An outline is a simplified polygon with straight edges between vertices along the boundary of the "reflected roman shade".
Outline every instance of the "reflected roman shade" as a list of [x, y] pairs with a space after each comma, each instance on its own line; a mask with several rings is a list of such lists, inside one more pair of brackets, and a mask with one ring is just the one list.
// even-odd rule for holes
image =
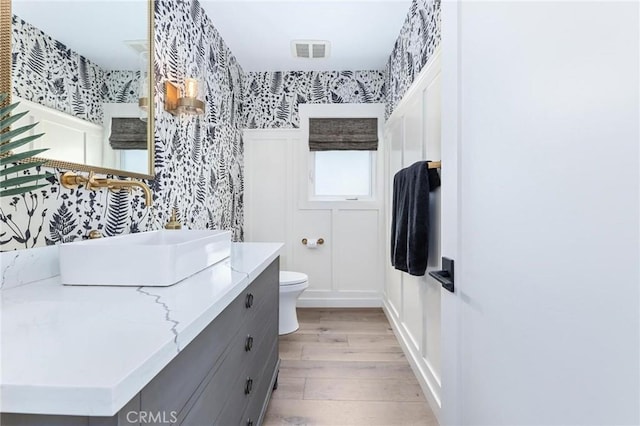
[[310, 151], [351, 150], [358, 150], [373, 151], [377, 150], [378, 144], [378, 127], [377, 118], [309, 118], [309, 147]]
[[147, 149], [147, 123], [137, 118], [112, 118], [111, 127], [111, 133], [109, 139], [111, 147], [115, 150], [123, 150], [132, 149], [143, 150]]

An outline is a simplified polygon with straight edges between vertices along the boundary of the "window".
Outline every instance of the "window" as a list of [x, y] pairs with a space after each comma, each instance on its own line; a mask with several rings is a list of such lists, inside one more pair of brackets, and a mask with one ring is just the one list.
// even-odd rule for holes
[[316, 199], [345, 199], [356, 200], [373, 198], [375, 154], [378, 146], [378, 125], [377, 118], [309, 118], [310, 179], [310, 198]]
[[312, 194], [317, 198], [335, 197], [346, 198], [356, 198], [360, 199], [372, 197], [373, 164], [375, 164], [375, 151], [319, 151], [311, 154], [313, 158], [312, 184], [313, 188]]

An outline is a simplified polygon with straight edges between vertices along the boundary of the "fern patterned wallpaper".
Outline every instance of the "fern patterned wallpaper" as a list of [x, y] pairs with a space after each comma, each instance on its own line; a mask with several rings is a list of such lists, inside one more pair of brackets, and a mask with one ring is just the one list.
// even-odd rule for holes
[[409, 12], [390, 56], [385, 70], [387, 95], [386, 102], [386, 116], [389, 117], [440, 43], [441, 39], [441, 0], [413, 0]]
[[[155, 6], [156, 33], [155, 37], [156, 99], [155, 165], [157, 178], [149, 183], [154, 193], [154, 209], [147, 209], [139, 192], [121, 192], [70, 190], [63, 188], [52, 178], [51, 185], [37, 192], [15, 197], [2, 197], [0, 208], [0, 247], [2, 251], [28, 248], [85, 238], [91, 229], [98, 229], [108, 236], [161, 228], [167, 220], [172, 207], [176, 207], [185, 228], [212, 228], [233, 230], [235, 240], [242, 239], [242, 195], [243, 189], [242, 166], [241, 112], [243, 71], [197, 1], [157, 0]], [[195, 73], [205, 76], [207, 113], [201, 118], [177, 118], [165, 112], [161, 105], [162, 82], [167, 79], [178, 82]], [[63, 80], [59, 87], [72, 87], [65, 93], [83, 92], [84, 81], [70, 77], [70, 81]], [[24, 61], [26, 69], [36, 43], [34, 39], [27, 45], [19, 44], [28, 58]], [[45, 99], [51, 89], [44, 77], [38, 77]], [[39, 48], [43, 54], [34, 56], [45, 63], [50, 54], [42, 43]], [[23, 97], [25, 92], [14, 86], [14, 93]], [[59, 176], [60, 170], [46, 169]], [[195, 68], [187, 69], [185, 64], [193, 64]]]
[[[155, 64], [156, 68], [156, 168], [157, 176], [153, 184], [156, 203], [168, 212], [169, 207], [177, 205], [182, 223], [193, 229], [227, 229], [233, 231], [235, 240], [243, 240], [243, 154], [242, 135], [243, 123], [241, 118], [243, 70], [201, 7], [198, 0], [156, 0]], [[165, 112], [161, 104], [163, 82], [169, 80], [178, 83], [191, 76], [203, 76], [205, 87], [205, 115], [200, 118], [177, 118]], [[166, 222], [166, 214], [161, 223]]]
[[361, 71], [305, 72], [290, 71], [280, 72], [252, 72], [247, 74], [243, 89], [244, 97], [243, 118], [248, 128], [299, 128], [298, 104], [303, 103], [370, 103], [385, 102], [386, 115], [388, 118], [438, 46], [441, 38], [440, 11], [441, 7], [440, 0], [413, 0], [411, 6], [387, 63], [385, 70]]
[[[196, 0], [155, 0], [156, 34], [155, 64], [156, 70], [156, 102], [155, 165], [158, 179], [149, 182], [154, 192], [154, 209], [145, 208], [140, 194], [114, 193], [64, 189], [52, 178], [50, 186], [36, 193], [1, 199], [0, 218], [0, 250], [23, 249], [84, 238], [91, 229], [99, 229], [108, 236], [160, 228], [166, 223], [171, 207], [177, 207], [184, 227], [198, 229], [207, 228], [232, 229], [236, 240], [242, 240], [243, 203], [242, 128], [294, 128], [299, 126], [298, 103], [385, 102], [389, 116], [440, 42], [440, 0], [414, 0], [385, 69], [380, 71], [290, 72], [244, 73], [234, 57]], [[13, 55], [14, 61], [28, 83], [13, 86], [16, 95], [52, 106], [62, 105], [71, 113], [90, 119], [92, 86], [106, 99], [126, 99], [128, 93], [120, 83], [132, 81], [128, 88], [133, 91], [134, 79], [125, 73], [106, 73], [103, 80], [92, 78], [99, 74], [88, 61], [84, 61], [53, 40], [48, 39], [31, 27], [17, 20], [19, 30], [31, 34]], [[202, 118], [176, 118], [164, 112], [161, 104], [162, 82], [166, 79], [177, 82], [193, 74], [205, 75], [206, 111]], [[73, 70], [63, 77], [52, 78], [47, 72], [56, 68]], [[74, 111], [74, 96], [77, 104], [84, 106]], [[63, 94], [58, 100], [52, 93]]]
[[121, 103], [138, 102], [138, 83], [139, 73], [132, 71], [105, 71], [89, 60], [20, 18], [13, 14], [12, 21], [12, 77], [14, 94], [22, 98], [75, 116], [102, 126], [103, 120], [102, 104], [106, 102]]
[[380, 71], [305, 72], [294, 72], [254, 72], [248, 73], [243, 90], [245, 103], [243, 105], [243, 117], [248, 128], [252, 129], [261, 128], [299, 128], [298, 104], [303, 103], [371, 103], [384, 102], [386, 97], [384, 72]]

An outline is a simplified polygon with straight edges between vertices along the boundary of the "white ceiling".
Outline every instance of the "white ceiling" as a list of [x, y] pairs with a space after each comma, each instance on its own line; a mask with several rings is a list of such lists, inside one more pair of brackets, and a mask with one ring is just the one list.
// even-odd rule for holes
[[[384, 68], [410, 8], [411, 0], [260, 0], [200, 0], [203, 8], [245, 71], [279, 71], [294, 70], [298, 71], [359, 70], [380, 70]], [[325, 59], [308, 59], [294, 58], [291, 53], [290, 41], [294, 39], [313, 40], [327, 40], [331, 42], [331, 56]]]
[[136, 70], [140, 68], [139, 57], [134, 50], [123, 43], [127, 40], [147, 40], [147, 0], [12, 0], [12, 12], [23, 19], [87, 58], [105, 70]]
[[[200, 0], [203, 8], [245, 71], [325, 70], [383, 70], [408, 12], [412, 0]], [[14, 13], [107, 70], [138, 70], [140, 61], [134, 51], [125, 45], [123, 41], [146, 39], [147, 0], [12, 0]], [[290, 43], [294, 39], [311, 39], [328, 40], [331, 44], [331, 57], [324, 59], [301, 59], [292, 57]]]

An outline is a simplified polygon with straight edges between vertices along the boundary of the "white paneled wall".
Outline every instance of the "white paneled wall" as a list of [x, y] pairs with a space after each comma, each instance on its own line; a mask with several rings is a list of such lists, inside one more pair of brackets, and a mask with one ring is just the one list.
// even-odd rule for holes
[[[291, 191], [291, 180], [285, 163], [290, 160], [290, 148], [293, 142], [290, 132], [284, 131], [276, 131], [265, 134], [254, 134], [245, 135], [245, 240], [257, 242], [287, 242], [291, 232], [286, 225], [291, 222], [291, 211], [292, 201], [289, 195]], [[290, 246], [288, 244], [281, 255], [280, 264], [282, 269], [286, 268], [291, 258]]]
[[20, 113], [28, 111], [28, 114], [15, 123], [14, 128], [35, 123], [39, 123], [35, 128], [26, 133], [28, 137], [42, 132], [43, 136], [13, 151], [22, 152], [37, 149], [48, 148], [44, 156], [54, 160], [101, 166], [102, 162], [102, 141], [104, 133], [103, 127], [42, 105], [14, 96], [12, 101], [21, 103], [14, 111], [14, 115]]
[[[286, 130], [272, 129], [244, 130], [245, 154], [245, 241], [270, 241], [285, 242], [285, 247], [281, 262], [281, 269], [303, 272], [309, 276], [309, 287], [299, 299], [298, 306], [329, 307], [352, 307], [381, 306], [384, 274], [384, 231], [386, 224], [383, 214], [384, 189], [382, 184], [385, 142], [382, 138], [384, 108], [383, 104], [329, 104], [327, 105], [300, 105], [301, 128]], [[308, 124], [308, 117], [378, 117], [380, 140], [374, 179], [377, 198], [371, 201], [313, 201], [307, 194], [309, 180]], [[302, 238], [324, 238], [324, 244], [311, 250], [301, 243]]]
[[379, 229], [381, 222], [378, 210], [336, 210], [334, 215], [333, 238], [335, 242], [334, 255], [335, 270], [334, 275], [335, 287], [341, 290], [353, 292], [368, 292], [372, 288], [370, 283], [381, 283], [380, 275], [376, 267], [371, 264], [371, 260], [378, 260], [381, 244], [377, 230]]
[[[429, 276], [417, 277], [395, 270], [390, 265], [390, 225], [392, 199], [393, 177], [397, 171], [418, 161], [441, 159], [440, 132], [441, 106], [440, 53], [438, 49], [432, 57], [385, 125], [385, 138], [390, 147], [385, 168], [386, 218], [385, 249], [386, 281], [384, 295], [384, 308], [406, 352], [434, 412], [438, 417], [440, 410], [440, 395], [441, 387], [440, 374], [441, 352], [440, 348], [441, 326], [441, 285]], [[440, 189], [430, 193], [430, 226], [428, 271], [440, 269]]]
[[[293, 254], [289, 269], [305, 273], [309, 276], [310, 287], [306, 291], [305, 298], [310, 294], [331, 294], [335, 286], [333, 282], [333, 268], [332, 257], [336, 241], [331, 237], [333, 225], [333, 216], [332, 211], [327, 209], [307, 210], [294, 209], [293, 216], [293, 236], [284, 243], [290, 246]], [[303, 238], [323, 238], [325, 243], [314, 249], [305, 247], [301, 242]]]
[[386, 257], [386, 276], [384, 297], [386, 305], [394, 317], [398, 318], [402, 310], [402, 272], [396, 270], [390, 267], [390, 230], [391, 208], [393, 175], [403, 167], [404, 117], [395, 115], [392, 121], [387, 122], [386, 127], [386, 138], [390, 147], [385, 175], [386, 212], [386, 221], [388, 225], [385, 229], [387, 245], [385, 249]]

